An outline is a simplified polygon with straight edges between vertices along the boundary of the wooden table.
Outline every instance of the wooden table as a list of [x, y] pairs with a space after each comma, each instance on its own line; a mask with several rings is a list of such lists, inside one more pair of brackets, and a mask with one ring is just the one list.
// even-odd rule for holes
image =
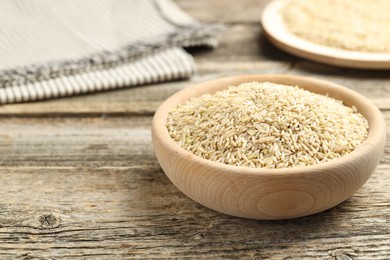
[[210, 258], [235, 257], [290, 259], [314, 258], [325, 259], [390, 259], [390, 137], [387, 142], [384, 154], [375, 173], [365, 186], [351, 198], [335, 208], [313, 216], [283, 221], [258, 221], [235, 218], [212, 211], [190, 200], [171, 184], [157, 163], [151, 146], [150, 127], [153, 114], [158, 106], [170, 95], [194, 83], [223, 76], [250, 73], [276, 73], [305, 75], [324, 79], [344, 85], [368, 97], [382, 110], [390, 135], [390, 72], [344, 69], [319, 64], [293, 57], [273, 47], [263, 38], [258, 20], [266, 1], [243, 0], [237, 1], [177, 0], [178, 4], [191, 15], [205, 22], [226, 22], [231, 28], [220, 37], [220, 46], [215, 50], [193, 50], [199, 71], [190, 81], [180, 81], [36, 103], [0, 106], [0, 119], [0, 258], [24, 258], [39, 257], [56, 258], [95, 257], [105, 259], [116, 257], [202, 257]]

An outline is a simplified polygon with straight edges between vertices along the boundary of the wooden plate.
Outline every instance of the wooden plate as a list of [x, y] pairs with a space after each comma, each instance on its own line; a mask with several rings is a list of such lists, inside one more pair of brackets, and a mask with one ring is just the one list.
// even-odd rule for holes
[[266, 37], [275, 45], [281, 49], [294, 55], [302, 57], [311, 60], [328, 64], [345, 67], [371, 69], [390, 69], [390, 54], [386, 53], [375, 53], [351, 51], [324, 46], [306, 40], [290, 33], [285, 26], [281, 14], [280, 9], [284, 7], [290, 0], [274, 0], [267, 5], [261, 17], [261, 21]]

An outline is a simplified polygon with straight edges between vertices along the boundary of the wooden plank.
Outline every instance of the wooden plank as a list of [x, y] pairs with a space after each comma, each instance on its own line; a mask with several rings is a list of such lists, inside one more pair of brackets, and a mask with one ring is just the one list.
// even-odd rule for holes
[[0, 166], [14, 167], [59, 166], [65, 167], [72, 166], [82, 167], [121, 166], [155, 164], [155, 159], [151, 145], [150, 125], [151, 117], [117, 118], [93, 118], [75, 118], [23, 119], [1, 119], [0, 151], [2, 155], [0, 159]]
[[[247, 63], [234, 63], [237, 69], [233, 71], [232, 63], [226, 63], [218, 68], [223, 71], [215, 72], [211, 72], [203, 76], [199, 75], [188, 81], [182, 81], [138, 87], [134, 88], [94, 94], [82, 96], [31, 103], [6, 105], [0, 106], [0, 115], [7, 116], [80, 116], [84, 115], [89, 116], [114, 115], [152, 115], [163, 101], [178, 91], [192, 85], [203, 81], [226, 76], [242, 74], [254, 74], [262, 72], [253, 70], [257, 68], [255, 64], [249, 62]], [[341, 84], [360, 93], [368, 98], [381, 109], [386, 110], [390, 110], [390, 79], [385, 75], [380, 75], [376, 77], [370, 77], [368, 73], [348, 72], [337, 74], [315, 74], [302, 69], [298, 66], [289, 71], [285, 70], [284, 72], [294, 74], [315, 77]], [[209, 63], [209, 70], [216, 70], [213, 64]], [[284, 71], [275, 71], [274, 73], [281, 73]]]
[[[199, 47], [195, 48], [189, 50], [194, 56], [200, 71], [203, 72], [205, 64], [209, 62], [217, 62], [221, 61], [231, 63], [233, 63], [229, 65], [234, 67], [234, 63], [247, 62], [252, 62], [253, 65], [262, 65], [265, 69], [267, 66], [274, 67], [273, 63], [280, 62], [280, 65], [288, 65], [293, 61], [297, 59], [293, 56], [289, 55], [275, 47], [266, 39], [262, 33], [261, 26], [258, 24], [236, 24], [228, 26], [226, 31], [218, 35], [219, 46], [212, 50]], [[219, 66], [215, 66], [217, 69]]]
[[0, 181], [2, 185], [0, 192], [0, 257], [14, 257], [29, 258], [38, 257], [53, 258], [94, 257], [105, 258], [109, 256], [154, 257], [195, 257], [206, 256], [215, 258], [238, 257], [288, 258], [297, 259], [307, 258], [326, 259], [385, 259], [390, 253], [390, 228], [387, 221], [390, 211], [388, 188], [390, 184], [390, 164], [381, 165], [366, 185], [354, 196], [340, 205], [323, 213], [298, 219], [282, 221], [258, 221], [241, 219], [227, 216], [210, 210], [190, 200], [172, 185], [157, 165], [143, 164], [135, 165], [131, 162], [123, 167], [58, 167], [11, 167], [1, 168]]
[[13, 116], [51, 116], [55, 115], [80, 116], [84, 115], [93, 116], [105, 114], [110, 115], [152, 115], [157, 108], [167, 97], [184, 88], [202, 81], [220, 77], [242, 74], [279, 74], [290, 73], [321, 78], [342, 84], [366, 96], [382, 109], [390, 109], [390, 74], [385, 71], [362, 71], [337, 68], [297, 59], [282, 52], [265, 41], [260, 35], [260, 29], [258, 25], [237, 24], [221, 36], [220, 47], [212, 51], [202, 49], [192, 50], [199, 70], [198, 75], [187, 81], [179, 81], [161, 84], [157, 84], [69, 98], [65, 98], [33, 103], [6, 105], [0, 106], [0, 115]]
[[[186, 12], [193, 17], [201, 21], [206, 22], [240, 23], [259, 23], [262, 11], [267, 4], [270, 0], [261, 1], [245, 0], [236, 1], [232, 0], [216, 1], [199, 0], [195, 1], [187, 0], [175, 0], [176, 3]], [[207, 10], [213, 10], [211, 11], [205, 11]]]
[[[156, 165], [156, 160], [152, 149], [150, 128], [152, 117], [136, 117], [132, 118], [122, 117], [95, 118], [0, 118], [1, 131], [0, 140], [0, 167], [119, 167], [142, 165]], [[381, 162], [390, 164], [390, 138], [388, 138], [385, 153]], [[390, 137], [390, 111], [383, 112], [387, 125], [388, 136]]]

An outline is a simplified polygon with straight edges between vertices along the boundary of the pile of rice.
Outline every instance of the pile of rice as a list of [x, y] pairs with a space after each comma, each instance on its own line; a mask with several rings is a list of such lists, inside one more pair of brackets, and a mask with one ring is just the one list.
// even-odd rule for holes
[[368, 132], [368, 122], [356, 109], [345, 106], [342, 102], [326, 96], [317, 94], [295, 87], [265, 82], [252, 82], [230, 87], [222, 91], [193, 98], [174, 109], [169, 113], [166, 125], [170, 135], [180, 146], [196, 155], [209, 160], [226, 164], [238, 166], [274, 168], [281, 168], [311, 165], [333, 160], [351, 152], [366, 139]]
[[314, 0], [310, 1], [304, 0], [291, 0], [282, 8], [281, 12], [285, 25], [290, 32], [309, 41], [328, 46], [343, 49], [355, 51], [385, 53], [390, 53], [390, 0], [347, 0], [343, 1], [335, 0]]

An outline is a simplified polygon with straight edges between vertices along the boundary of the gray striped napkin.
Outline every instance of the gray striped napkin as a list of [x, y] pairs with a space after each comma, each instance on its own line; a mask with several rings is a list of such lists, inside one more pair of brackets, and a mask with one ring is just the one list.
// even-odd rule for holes
[[182, 11], [170, 0], [17, 0], [2, 0], [0, 6], [0, 104], [32, 101], [146, 84], [190, 77], [196, 70], [193, 58], [182, 48], [199, 45], [216, 46], [215, 33], [221, 29], [221, 25], [204, 25], [195, 20]]

